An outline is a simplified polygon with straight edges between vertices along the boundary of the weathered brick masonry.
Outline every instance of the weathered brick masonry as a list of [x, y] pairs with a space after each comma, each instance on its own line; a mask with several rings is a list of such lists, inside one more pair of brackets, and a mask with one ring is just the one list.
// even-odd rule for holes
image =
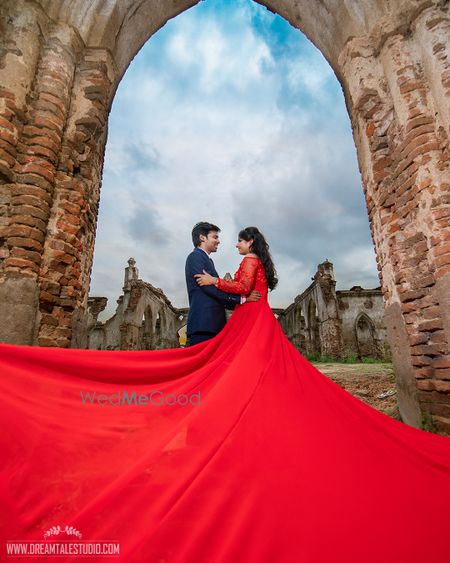
[[[197, 0], [2, 0], [0, 7], [0, 327], [0, 341], [27, 344], [82, 347], [87, 345], [86, 313], [96, 227], [108, 116], [115, 90], [132, 58], [148, 38], [168, 20], [195, 4]], [[306, 34], [330, 62], [342, 86], [351, 119], [378, 263], [403, 421], [418, 427], [425, 421], [435, 429], [450, 432], [450, 201], [449, 144], [450, 82], [449, 43], [450, 31], [449, 2], [440, 0], [357, 0], [345, 2], [298, 0], [269, 0], [260, 2], [281, 15]]]

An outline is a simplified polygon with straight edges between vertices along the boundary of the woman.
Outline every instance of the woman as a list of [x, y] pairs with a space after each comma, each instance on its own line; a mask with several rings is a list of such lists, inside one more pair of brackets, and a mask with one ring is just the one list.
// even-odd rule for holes
[[[266, 242], [257, 228], [241, 230], [237, 247], [244, 258], [233, 282], [199, 275], [199, 284], [215, 283], [226, 291], [247, 293], [255, 286], [265, 297], [258, 302], [239, 306], [218, 336], [186, 349], [147, 351], [101, 351], [0, 345], [0, 397], [0, 449], [2, 456], [0, 479], [0, 540], [40, 541], [64, 527], [83, 535], [83, 542], [114, 540], [120, 543], [120, 561], [182, 563], [413, 563], [450, 561], [448, 514], [450, 503], [450, 439], [410, 427], [379, 412], [353, 396], [315, 369], [289, 342], [267, 303], [267, 290], [275, 287], [277, 280]], [[135, 391], [140, 401], [117, 404], [118, 397]], [[97, 556], [96, 561], [111, 561], [111, 555]], [[77, 555], [76, 561], [92, 560]]]
[[277, 284], [276, 271], [269, 250], [269, 246], [266, 241], [264, 235], [255, 227], [247, 227], [239, 232], [238, 239], [236, 247], [244, 257], [234, 277], [234, 281], [230, 281], [220, 278], [214, 277], [207, 273], [195, 275], [197, 281], [200, 286], [214, 285], [219, 289], [226, 292], [247, 295], [253, 290], [257, 290], [261, 292], [262, 296], [261, 301], [267, 303], [267, 295], [268, 289], [273, 290]]

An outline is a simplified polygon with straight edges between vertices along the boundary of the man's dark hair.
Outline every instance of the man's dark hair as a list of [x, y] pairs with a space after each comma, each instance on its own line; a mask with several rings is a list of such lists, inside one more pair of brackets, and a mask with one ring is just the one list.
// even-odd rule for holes
[[208, 236], [209, 232], [213, 231], [220, 232], [220, 228], [213, 224], [208, 222], [198, 222], [194, 227], [192, 231], [192, 240], [195, 247], [198, 247], [201, 243], [200, 239], [200, 235]]

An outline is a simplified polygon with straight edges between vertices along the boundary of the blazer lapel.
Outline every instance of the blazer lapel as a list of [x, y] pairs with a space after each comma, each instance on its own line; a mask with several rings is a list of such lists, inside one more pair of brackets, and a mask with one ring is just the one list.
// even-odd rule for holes
[[208, 255], [208, 254], [201, 249], [197, 247], [196, 246], [195, 250], [200, 253], [201, 253], [204, 258], [205, 266], [205, 270], [212, 275], [216, 277], [219, 277], [217, 272], [213, 261]]
[[214, 263], [212, 259], [210, 257], [209, 260], [211, 265], [212, 271], [212, 275], [216, 277], [219, 277], [217, 271], [216, 271]]

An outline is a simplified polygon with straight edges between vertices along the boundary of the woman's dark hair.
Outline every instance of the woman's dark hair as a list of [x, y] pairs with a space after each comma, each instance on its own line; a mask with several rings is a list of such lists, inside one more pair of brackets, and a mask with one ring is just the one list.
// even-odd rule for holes
[[263, 234], [255, 227], [247, 227], [239, 232], [238, 238], [247, 241], [254, 240], [250, 247], [250, 251], [258, 256], [262, 262], [265, 269], [266, 277], [269, 289], [273, 290], [276, 286], [278, 282], [277, 275], [271, 255], [269, 250], [269, 246]]
[[208, 222], [199, 222], [193, 227], [192, 234], [192, 238], [193, 244], [196, 248], [201, 244], [200, 235], [208, 236], [209, 232], [213, 231], [220, 232], [220, 228], [213, 224]]

